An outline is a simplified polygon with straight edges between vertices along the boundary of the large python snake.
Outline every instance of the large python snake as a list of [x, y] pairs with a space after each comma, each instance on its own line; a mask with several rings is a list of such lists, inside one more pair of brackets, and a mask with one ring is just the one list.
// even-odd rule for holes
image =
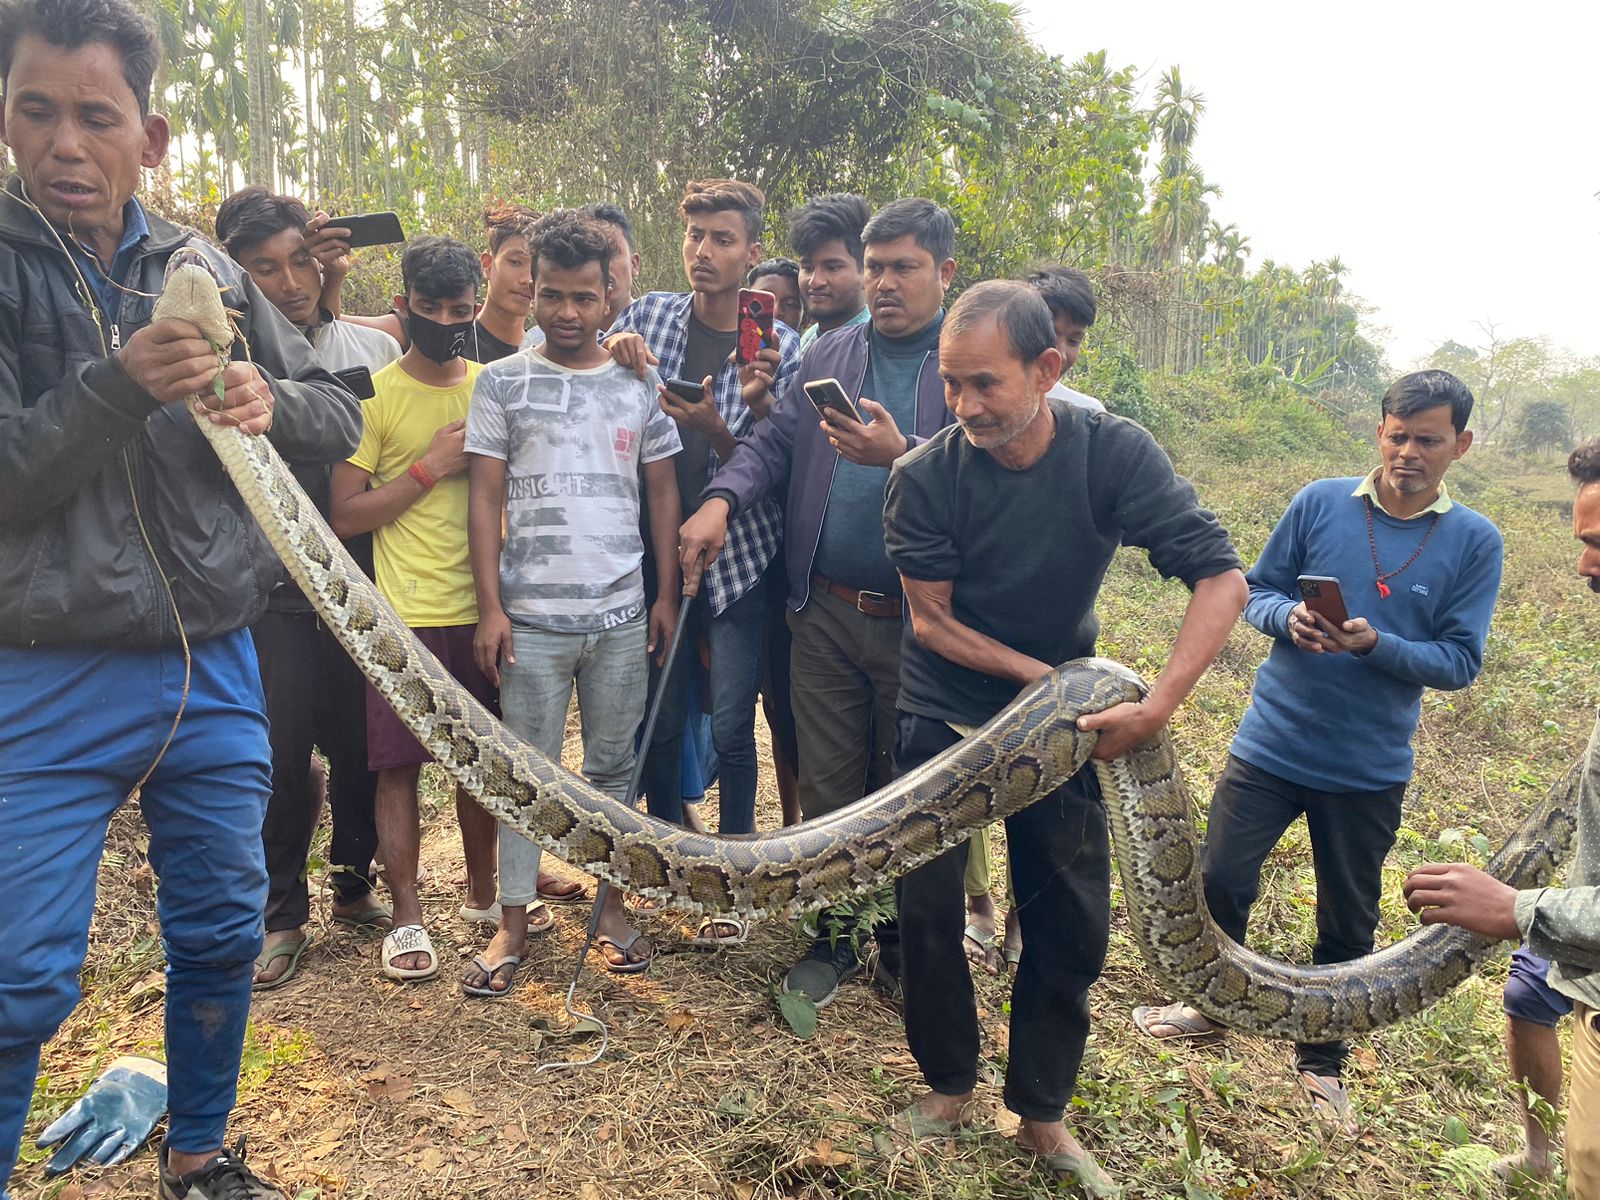
[[[705, 913], [792, 914], [845, 899], [961, 843], [980, 827], [1020, 810], [1064, 783], [1086, 763], [1096, 738], [1076, 730], [1076, 717], [1143, 695], [1137, 675], [1097, 658], [1070, 663], [1035, 684], [975, 734], [886, 788], [828, 816], [747, 840], [724, 840], [691, 832], [627, 808], [514, 736], [466, 692], [416, 639], [344, 550], [267, 440], [211, 423], [195, 404], [197, 423], [296, 582], [362, 671], [450, 775], [496, 818], [573, 865], [630, 890]], [[1107, 808], [1132, 929], [1145, 959], [1164, 987], [1224, 1024], [1259, 1034], [1322, 1043], [1418, 1013], [1468, 976], [1493, 949], [1492, 941], [1452, 928], [1432, 925], [1365, 959], [1330, 966], [1298, 967], [1264, 959], [1220, 934], [1203, 901], [1196, 838], [1174, 748], [1165, 734], [1114, 762], [1094, 762]], [[1519, 887], [1547, 882], [1573, 840], [1576, 767], [1546, 797], [1490, 863], [1491, 871]], [[216, 279], [193, 252], [176, 254], [152, 317], [190, 320], [223, 356], [235, 337]]]

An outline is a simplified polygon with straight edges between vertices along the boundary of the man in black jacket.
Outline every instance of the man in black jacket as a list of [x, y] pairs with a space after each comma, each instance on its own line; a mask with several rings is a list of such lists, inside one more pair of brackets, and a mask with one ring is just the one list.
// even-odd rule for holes
[[165, 119], [147, 108], [158, 48], [154, 28], [130, 0], [12, 0], [0, 6], [3, 135], [18, 169], [0, 197], [0, 844], [7, 848], [6, 953], [0, 957], [0, 1194], [15, 1162], [42, 1045], [74, 1008], [93, 907], [96, 869], [110, 815], [136, 787], [149, 833], [167, 967], [167, 1041], [171, 1121], [161, 1156], [159, 1197], [176, 1200], [278, 1196], [221, 1147], [235, 1094], [266, 887], [260, 831], [271, 767], [258, 669], [246, 626], [261, 614], [282, 569], [188, 413], [186, 398], [205, 395], [213, 420], [264, 435], [299, 464], [343, 458], [358, 442], [356, 399], [316, 364], [307, 343], [227, 258], [207, 245], [193, 247], [217, 273], [250, 351], [221, 370], [210, 346], [187, 321], [149, 321], [169, 257], [192, 236], [146, 212], [134, 197], [142, 169], [160, 163], [170, 135]]

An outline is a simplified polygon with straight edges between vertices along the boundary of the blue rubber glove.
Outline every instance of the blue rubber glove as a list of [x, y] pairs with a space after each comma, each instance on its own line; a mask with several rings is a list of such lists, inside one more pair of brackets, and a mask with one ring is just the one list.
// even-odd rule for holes
[[166, 1111], [168, 1091], [165, 1065], [152, 1059], [126, 1056], [116, 1059], [91, 1085], [87, 1092], [41, 1134], [36, 1145], [42, 1149], [61, 1144], [45, 1167], [45, 1176], [61, 1175], [85, 1160], [104, 1166], [123, 1161], [143, 1144]]

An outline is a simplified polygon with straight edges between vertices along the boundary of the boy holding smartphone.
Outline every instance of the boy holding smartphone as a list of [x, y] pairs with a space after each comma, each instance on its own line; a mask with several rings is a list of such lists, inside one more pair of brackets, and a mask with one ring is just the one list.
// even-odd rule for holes
[[[1318, 882], [1316, 964], [1347, 961], [1372, 952], [1379, 913], [1382, 863], [1398, 832], [1423, 689], [1462, 689], [1477, 677], [1501, 577], [1502, 539], [1492, 522], [1451, 498], [1443, 476], [1471, 445], [1472, 392], [1448, 372], [1429, 370], [1403, 376], [1385, 394], [1378, 434], [1381, 464], [1365, 478], [1314, 481], [1295, 497], [1250, 572], [1246, 620], [1273, 640], [1211, 802], [1202, 866], [1207, 904], [1221, 931], [1242, 945], [1264, 859], [1297, 815], [1307, 817]], [[1297, 1073], [1319, 1116], [1348, 1134], [1357, 1130], [1350, 1100], [1340, 1080], [1347, 1045], [1337, 1042], [1297, 1047]], [[1157, 1039], [1211, 1036], [1220, 1028], [1185, 1003], [1134, 1009], [1135, 1025]], [[1337, 626], [1300, 600], [1299, 577], [1336, 577], [1352, 618]]]

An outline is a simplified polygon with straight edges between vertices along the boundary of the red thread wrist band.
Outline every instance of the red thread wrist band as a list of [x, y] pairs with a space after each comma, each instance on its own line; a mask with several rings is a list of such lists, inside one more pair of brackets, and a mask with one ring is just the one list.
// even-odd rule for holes
[[426, 489], [430, 489], [434, 487], [437, 481], [422, 465], [420, 461], [411, 463], [407, 473]]

